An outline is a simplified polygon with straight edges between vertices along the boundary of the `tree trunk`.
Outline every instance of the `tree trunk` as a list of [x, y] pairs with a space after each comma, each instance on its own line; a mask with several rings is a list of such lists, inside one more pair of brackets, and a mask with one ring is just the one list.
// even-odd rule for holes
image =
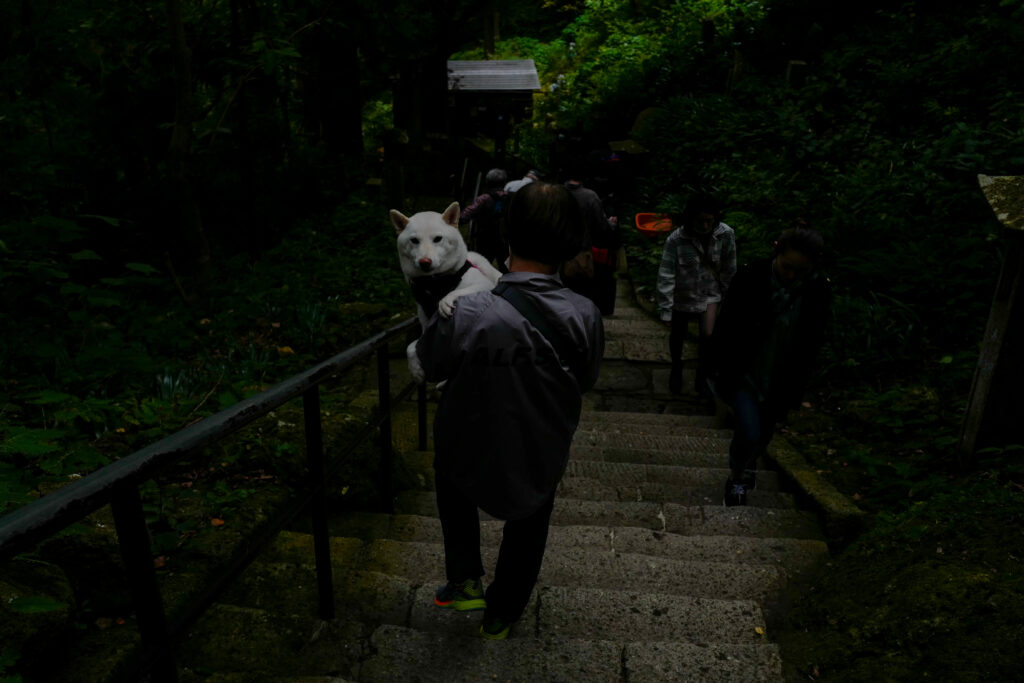
[[186, 41], [180, 0], [165, 0], [174, 73], [175, 95], [175, 116], [168, 153], [169, 196], [171, 215], [176, 217], [176, 228], [184, 238], [188, 249], [187, 258], [199, 278], [201, 285], [207, 282], [210, 270], [210, 251], [198, 204], [192, 190], [188, 174], [189, 160], [193, 136], [193, 101], [190, 64], [190, 51]]
[[[333, 3], [310, 3], [309, 18], [319, 17], [320, 22], [302, 36], [299, 50], [303, 57], [302, 91], [305, 110], [305, 128], [312, 144], [324, 144], [332, 167], [343, 169], [361, 169], [363, 156], [361, 77], [358, 48], [359, 40], [351, 24], [355, 19], [345, 17]], [[322, 15], [317, 13], [319, 7], [324, 7]]]

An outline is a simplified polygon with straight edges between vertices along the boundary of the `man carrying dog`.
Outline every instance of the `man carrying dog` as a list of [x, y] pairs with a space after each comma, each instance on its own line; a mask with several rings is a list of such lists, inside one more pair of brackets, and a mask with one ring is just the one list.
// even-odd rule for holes
[[[558, 274], [559, 265], [579, 251], [584, 236], [579, 205], [565, 187], [534, 181], [513, 194], [506, 219], [510, 252], [509, 269], [493, 290], [460, 296], [451, 319], [436, 315], [429, 321], [417, 349], [428, 381], [445, 381], [434, 425], [436, 498], [444, 537], [446, 584], [435, 592], [437, 606], [462, 611], [486, 609], [480, 633], [488, 639], [506, 639], [511, 625], [521, 617], [536, 583], [544, 553], [556, 487], [565, 470], [582, 406], [582, 394], [596, 383], [604, 345], [603, 319], [592, 301], [565, 288]], [[494, 575], [484, 593], [478, 508], [506, 522]]]

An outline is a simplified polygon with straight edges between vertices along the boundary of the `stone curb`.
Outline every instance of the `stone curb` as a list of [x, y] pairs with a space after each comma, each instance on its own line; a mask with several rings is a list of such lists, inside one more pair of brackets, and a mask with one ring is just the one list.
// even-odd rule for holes
[[778, 466], [780, 475], [796, 489], [797, 495], [819, 514], [829, 548], [835, 551], [843, 548], [866, 529], [868, 514], [859, 508], [808, 464], [802, 454], [783, 438], [777, 436], [768, 447], [768, 458]]

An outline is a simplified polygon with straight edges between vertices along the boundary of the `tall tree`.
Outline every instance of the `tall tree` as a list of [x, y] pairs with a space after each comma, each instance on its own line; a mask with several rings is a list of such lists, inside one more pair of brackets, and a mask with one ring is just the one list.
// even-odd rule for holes
[[203, 283], [208, 278], [210, 269], [210, 250], [198, 204], [189, 177], [189, 164], [194, 132], [194, 103], [191, 72], [191, 52], [187, 43], [180, 0], [165, 0], [171, 51], [173, 61], [175, 90], [175, 114], [168, 154], [169, 195], [172, 213], [177, 219], [177, 226], [186, 240], [189, 252], [188, 257]]

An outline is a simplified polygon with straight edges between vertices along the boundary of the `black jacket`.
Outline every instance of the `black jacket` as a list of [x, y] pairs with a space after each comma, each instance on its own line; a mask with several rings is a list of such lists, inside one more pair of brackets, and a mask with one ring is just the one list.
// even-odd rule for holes
[[[732, 281], [719, 313], [710, 342], [711, 362], [717, 390], [727, 398], [739, 388], [745, 375], [752, 370], [770, 336], [776, 315], [772, 303], [772, 259], [760, 259], [741, 267]], [[814, 363], [822, 345], [830, 313], [831, 293], [827, 279], [819, 273], [814, 273], [803, 280], [794, 296], [801, 296], [799, 312], [788, 344], [775, 360], [772, 383], [766, 400], [785, 408], [797, 406], [814, 369]]]

